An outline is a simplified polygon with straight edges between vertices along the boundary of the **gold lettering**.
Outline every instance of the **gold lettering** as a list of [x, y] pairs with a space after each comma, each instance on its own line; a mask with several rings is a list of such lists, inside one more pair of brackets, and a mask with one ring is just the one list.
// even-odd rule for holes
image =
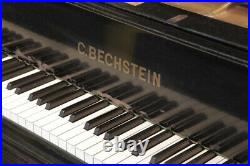
[[103, 65], [104, 63], [104, 51], [103, 50], [99, 50], [98, 48], [98, 62], [102, 63]]
[[160, 87], [161, 79], [161, 75], [156, 73], [157, 72], [153, 72], [152, 83], [153, 81], [153, 86], [158, 87]]
[[117, 57], [115, 55], [114, 57], [114, 68], [119, 70], [120, 71], [121, 71], [122, 61], [121, 57], [120, 59], [119, 57], [117, 61]]
[[96, 58], [96, 51], [95, 47], [91, 46], [89, 46], [89, 58], [93, 60], [96, 60], [97, 56]]
[[82, 55], [86, 56], [87, 55], [86, 52], [86, 47], [84, 43], [82, 42], [78, 42], [78, 51], [80, 55]]
[[130, 71], [129, 66], [129, 62], [126, 60], [124, 60], [123, 63], [123, 71], [125, 74], [129, 74]]
[[90, 45], [87, 45], [82, 42], [78, 42], [77, 45], [77, 50], [80, 55], [88, 56], [89, 58], [90, 59], [95, 60], [100, 63], [105, 64], [108, 66], [112, 67], [117, 70], [121, 71], [126, 74], [130, 74], [135, 78], [137, 78], [149, 84], [151, 84], [156, 87], [160, 87], [161, 85], [161, 75], [146, 68], [133, 63], [123, 59], [119, 57], [114, 56], [110, 53], [106, 53], [104, 50], [98, 49]]
[[131, 63], [132, 69], [132, 76], [135, 77], [136, 77], [136, 70], [138, 66], [139, 65], [137, 65], [133, 63]]
[[149, 83], [150, 85], [151, 77], [151, 71], [149, 70], [148, 69], [147, 76], [148, 74], [147, 79], [147, 83]]
[[139, 79], [143, 80], [141, 81], [146, 81], [145, 76], [146, 68], [140, 66], [139, 69], [139, 76], [138, 74]]
[[105, 64], [108, 66], [113, 66], [112, 59], [113, 61], [113, 56], [111, 54], [107, 53], [105, 56]]

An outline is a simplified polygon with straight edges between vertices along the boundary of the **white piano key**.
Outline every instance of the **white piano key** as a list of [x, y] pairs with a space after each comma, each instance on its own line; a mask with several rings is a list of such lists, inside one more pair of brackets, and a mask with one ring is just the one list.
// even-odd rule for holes
[[38, 108], [36, 106], [36, 110], [37, 109], [41, 110], [38, 114], [30, 116], [31, 117], [27, 117], [26, 121], [28, 121], [25, 123], [34, 123], [34, 122], [44, 118], [52, 114], [57, 113], [58, 113], [59, 116], [59, 114], [62, 109], [74, 104], [87, 98], [93, 95], [89, 93], [86, 93], [86, 94], [68, 102], [61, 105], [53, 109], [49, 110], [49, 111], [45, 109], [45, 105], [41, 106]]
[[26, 120], [28, 122], [32, 122], [32, 123], [38, 120], [50, 115], [51, 114], [55, 112], [53, 111], [49, 111], [45, 110], [45, 106], [39, 106], [41, 107], [36, 107], [32, 108], [33, 110], [36, 109], [40, 110], [40, 112], [31, 116], [27, 117]]
[[216, 164], [222, 160], [226, 158], [223, 157], [221, 156], [217, 156], [205, 163], [206, 164]]
[[[163, 163], [164, 163], [169, 160], [180, 154], [185, 151], [189, 151], [187, 150], [189, 149], [196, 145], [197, 144], [193, 144], [181, 150], [177, 153], [173, 155], [167, 159], [162, 162]], [[149, 163], [150, 159], [147, 161], [145, 161]], [[140, 161], [140, 163], [141, 163], [141, 162]]]
[[8, 84], [9, 83], [13, 81], [16, 81], [17, 80], [28, 76], [39, 72], [39, 70], [37, 69], [35, 69], [31, 71], [26, 73], [13, 78], [5, 81], [3, 82], [2, 83], [2, 97], [3, 99], [10, 96], [15, 94], [15, 89], [11, 90], [6, 89]]
[[[74, 154], [75, 154], [75, 148], [74, 146], [88, 138], [94, 135], [93, 134], [94, 129], [93, 129], [89, 131], [85, 132], [87, 130], [83, 129], [83, 128], [86, 122], [105, 113], [110, 111], [116, 108], [118, 108], [117, 107], [113, 105], [110, 105], [106, 107], [84, 118], [76, 122], [72, 123], [72, 124], [76, 123], [80, 125], [81, 125], [81, 129], [84, 133], [84, 137], [82, 132], [81, 134], [75, 136], [75, 137], [70, 138], [67, 142], [67, 150]], [[66, 134], [72, 134], [69, 132], [64, 134], [64, 137], [68, 138], [69, 136]], [[61, 142], [65, 141], [62, 136], [58, 138], [62, 141]], [[67, 124], [71, 125], [70, 123]], [[69, 151], [68, 149], [69, 146]], [[74, 130], [73, 128], [72, 130]], [[78, 130], [77, 128], [76, 130]]]
[[6, 110], [3, 106], [2, 108], [2, 115], [7, 118], [11, 120], [10, 118], [11, 114], [11, 111], [7, 109]]
[[[83, 129], [83, 125], [79, 124], [80, 123], [75, 123], [67, 122], [67, 123], [55, 129], [50, 132], [50, 141], [59, 146], [59, 136], [79, 126], [82, 128], [80, 129]], [[66, 140], [64, 145], [65, 145], [66, 148]]]
[[[6, 105], [6, 108], [12, 109], [16, 107], [20, 106], [26, 103], [29, 103], [28, 98], [30, 94], [37, 91], [53, 85], [61, 81], [57, 79], [58, 80], [53, 80], [53, 81], [40, 86], [33, 89], [22, 94], [16, 95], [18, 94], [14, 95], [13, 95], [9, 97], [4, 100], [4, 105]], [[13, 102], [14, 101], [16, 102]]]
[[18, 119], [18, 124], [24, 127], [26, 127], [26, 123], [25, 119], [21, 118]]
[[38, 120], [39, 121], [34, 122], [34, 126], [40, 127], [41, 129], [41, 127], [46, 125], [56, 120], [59, 113], [59, 111], [57, 111], [53, 113], [48, 116], [45, 117]]
[[[17, 95], [15, 94], [15, 89], [12, 90], [8, 90], [8, 89], [2, 87], [2, 101], [4, 101], [6, 98], [10, 97], [10, 96]], [[4, 106], [4, 103], [3, 106]], [[3, 86], [3, 85], [2, 85]], [[2, 102], [3, 103], [3, 102]]]
[[94, 130], [93, 129], [89, 131], [87, 131], [83, 129], [82, 128], [82, 133], [78, 135], [77, 136], [72, 138], [67, 141], [67, 151], [72, 154], [75, 155], [76, 151], [76, 145], [89, 138], [94, 135], [92, 135], [92, 134]]
[[[85, 157], [84, 150], [87, 149], [87, 148], [97, 144], [98, 143], [102, 141], [103, 141], [104, 135], [103, 133], [102, 135], [98, 136], [94, 136], [94, 135], [86, 140], [80, 143], [76, 146], [76, 153], [75, 155], [82, 160], [85, 160]], [[88, 161], [85, 162], [89, 163]]]
[[23, 93], [18, 95], [13, 96], [8, 98], [7, 97], [5, 101], [6, 103], [11, 102], [13, 102], [13, 100], [17, 100], [21, 99], [25, 100], [25, 99], [27, 100], [30, 94], [39, 90], [46, 88], [62, 81], [58, 79], [56, 79], [52, 81], [45, 84], [39, 86]]
[[23, 111], [22, 112], [18, 114], [18, 116], [25, 119], [26, 117], [30, 116], [39, 112], [39, 110], [31, 110], [33, 109], [29, 110]]
[[[144, 122], [144, 123], [130, 130], [119, 136], [118, 137], [119, 140], [121, 141], [129, 137], [130, 136], [131, 136], [146, 128], [148, 126], [153, 124], [149, 122]], [[97, 154], [94, 156], [94, 164], [96, 160], [100, 160], [98, 161], [96, 162], [104, 162], [104, 160], [105, 160], [116, 153], [115, 151], [107, 152], [106, 153], [103, 149], [103, 145], [101, 148], [102, 151], [101, 151]], [[113, 139], [113, 140], [110, 142], [115, 143], [113, 142], [112, 141], [116, 141]]]
[[[115, 154], [111, 156], [107, 159], [103, 162], [105, 163], [118, 163], [127, 158], [131, 156], [132, 155], [131, 152], [130, 153], [127, 149], [126, 151], [122, 152], [115, 153]], [[148, 139], [149, 139], [154, 136], [164, 131], [159, 131], [161, 132], [158, 132], [155, 134], [147, 138]], [[153, 125], [150, 125], [143, 129], [144, 130], [149, 127]], [[145, 123], [147, 123], [146, 121]]]
[[13, 59], [14, 58], [10, 56], [6, 56], [8, 57], [2, 58], [2, 62]]
[[[42, 134], [46, 132], [45, 136], [46, 134], [46, 137], [48, 132], [49, 134], [51, 139], [49, 140], [53, 143], [57, 145], [59, 142], [58, 138], [57, 140], [57, 135], [58, 135], [63, 132], [64, 128], [61, 128], [65, 125], [70, 125], [69, 129], [70, 128], [72, 127], [72, 123], [69, 123], [69, 115], [66, 119], [65, 117], [64, 119], [58, 116], [57, 117], [58, 119], [50, 123], [43, 127], [42, 132]], [[81, 124], [83, 127], [85, 123], [91, 119], [92, 119], [103, 114], [108, 112], [118, 107], [111, 105], [105, 108], [98, 111], [80, 120], [81, 122]], [[93, 133], [90, 133], [89, 137], [93, 135]], [[85, 135], [86, 139], [88, 136], [86, 133]], [[58, 132], [53, 132], [53, 130], [55, 130]]]
[[105, 164], [116, 164], [129, 157], [132, 155], [131, 152], [130, 152], [126, 150], [127, 151], [121, 152], [115, 152], [117, 153], [107, 159], [102, 162]]
[[135, 156], [133, 155], [126, 159], [120, 162], [120, 164], [133, 164], [138, 163], [146, 158], [151, 157], [158, 152], [178, 142], [183, 139], [180, 136], [176, 135], [173, 136], [157, 145], [147, 151], [146, 152], [143, 156]]
[[50, 136], [50, 131], [58, 127], [59, 127], [68, 122], [68, 119], [66, 119], [60, 118], [62, 119], [58, 119], [42, 127], [42, 137], [44, 132], [45, 134], [46, 132], [46, 136], [48, 132]]
[[[93, 160], [94, 155], [103, 150], [103, 145], [105, 141], [103, 140], [105, 133], [97, 137], [96, 135], [95, 135], [87, 140], [77, 145], [76, 152], [76, 156], [80, 158], [80, 159], [84, 159], [87, 163], [91, 164], [94, 162], [94, 158]], [[149, 127], [153, 125], [152, 124], [148, 122], [146, 122], [142, 124], [129, 131], [126, 132], [119, 136], [118, 139], [122, 141], [129, 137], [130, 136], [143, 130], [144, 130]], [[110, 141], [110, 142], [114, 143], [115, 141], [114, 139]]]
[[[83, 127], [81, 128], [83, 128], [85, 123], [91, 119], [92, 119], [103, 114], [112, 110], [116, 108], [117, 108], [117, 107], [113, 105], [110, 105], [106, 107], [105, 108], [98, 111], [86, 117], [81, 120], [81, 124]], [[55, 121], [47, 125], [47, 128], [53, 128], [52, 130], [59, 128], [60, 128], [62, 129], [58, 129], [58, 133], [60, 134], [64, 128], [62, 128], [62, 126], [67, 124], [71, 126], [72, 125], [68, 124], [69, 120], [69, 116], [67, 117], [65, 122], [59, 123], [61, 124], [60, 126], [56, 125], [55, 126]], [[59, 135], [50, 130], [50, 135], [52, 135], [53, 143], [57, 143], [58, 141], [55, 140], [56, 135]], [[61, 117], [57, 116], [58, 121], [62, 122], [61, 118], [62, 119]], [[47, 131], [49, 130], [47, 129], [43, 129]]]
[[[92, 164], [98, 162], [98, 163], [100, 162], [99, 160], [95, 162], [94, 160], [94, 156], [99, 153], [103, 152], [103, 145], [105, 141], [105, 140], [102, 141], [98, 143], [98, 139], [97, 138], [96, 145], [88, 146], [87, 145], [86, 143], [85, 145], [83, 144], [78, 146], [77, 151], [78, 149], [78, 153], [80, 153], [84, 154], [84, 158], [86, 162]], [[136, 127], [131, 130], [124, 133], [117, 138], [121, 141], [123, 141], [129, 137], [143, 130], [144, 130], [149, 127], [153, 125], [152, 124], [148, 122], [146, 122]], [[110, 141], [113, 145], [115, 143], [115, 139], [114, 139]], [[112, 154], [116, 154], [111, 152], [110, 151], [110, 156], [112, 156]], [[103, 139], [104, 134], [101, 136]], [[88, 148], [84, 147], [85, 146], [87, 146], [87, 147]], [[93, 140], [92, 138], [91, 140]], [[83, 147], [80, 147], [81, 146]], [[83, 152], [80, 152], [81, 151]], [[107, 155], [107, 152], [106, 153]]]
[[37, 103], [36, 105], [37, 101], [32, 101], [30, 102], [29, 102], [20, 106], [17, 108], [12, 109], [11, 111], [17, 113], [18, 113], [29, 110], [34, 107], [37, 107]]
[[3, 86], [4, 84], [5, 88], [7, 87], [8, 83], [13, 82], [11, 81], [16, 81], [17, 80], [28, 76], [36, 73], [40, 72], [40, 70], [36, 69], [33, 70], [28, 72], [20, 75], [16, 77], [12, 78], [8, 80], [3, 81], [2, 84]]
[[[18, 122], [19, 120], [18, 121], [19, 117], [19, 114], [27, 111], [28, 112], [32, 113], [33, 115], [33, 112], [37, 112], [34, 110], [37, 110], [32, 108], [34, 107], [27, 109], [26, 110], [27, 106], [26, 108], [24, 104], [23, 106], [21, 106], [17, 108], [11, 109], [10, 112], [10, 119], [16, 122], [16, 123], [20, 123]], [[32, 103], [32, 104], [36, 101], [30, 103]]]
[[228, 160], [229, 159], [225, 158], [223, 159], [216, 164], [222, 164], [228, 161]]
[[83, 126], [81, 125], [78, 126], [66, 132], [59, 136], [58, 137], [58, 141], [59, 147], [65, 150], [67, 149], [67, 142], [65, 142], [72, 138], [80, 134], [81, 133], [82, 133]]
[[2, 86], [3, 84], [5, 89], [9, 83], [13, 81], [15, 81], [28, 76], [36, 73], [40, 72], [40, 70], [36, 69], [33, 70], [28, 72], [15, 77], [8, 80], [3, 81], [2, 84]]
[[7, 109], [2, 108], [2, 115], [3, 117], [7, 117], [7, 111], [8, 113]]
[[42, 135], [42, 131], [41, 127], [40, 127], [33, 125], [33, 132], [38, 135], [41, 136]]
[[[80, 125], [79, 124], [70, 122], [67, 122], [67, 123], [55, 129], [50, 132], [50, 135], [52, 135], [56, 137], [70, 130], [71, 129], [76, 127]], [[83, 129], [83, 126], [82, 127]]]
[[32, 128], [29, 129], [32, 131], [34, 131], [34, 124], [35, 122], [40, 120], [43, 119], [47, 120], [47, 117], [49, 121], [50, 119], [49, 117], [53, 115], [58, 115], [60, 111], [61, 110], [50, 111], [46, 110], [41, 108], [41, 109], [38, 113], [26, 118], [26, 125], [28, 125]]
[[207, 152], [209, 150], [205, 149], [204, 150], [193, 156], [187, 160], [182, 163], [182, 164], [186, 164], [198, 157]]
[[[103, 142], [105, 141], [100, 142], [102, 143], [96, 143], [96, 145], [89, 147], [86, 149], [85, 150], [85, 154], [84, 152], [86, 162], [91, 164], [92, 162], [93, 164], [93, 157], [98, 153], [101, 151], [102, 151], [103, 146]], [[125, 140], [125, 137], [129, 137], [127, 135], [128, 132], [125, 133], [119, 136], [120, 139]], [[146, 129], [150, 127], [151, 126], [153, 125], [151, 123], [150, 125], [142, 129], [141, 131]], [[111, 142], [114, 141], [113, 139]]]

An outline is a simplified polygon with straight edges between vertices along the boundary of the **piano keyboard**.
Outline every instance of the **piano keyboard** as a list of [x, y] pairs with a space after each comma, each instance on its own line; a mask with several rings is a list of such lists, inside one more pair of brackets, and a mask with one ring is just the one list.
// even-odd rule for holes
[[[89, 69], [87, 64], [83, 65], [79, 62], [74, 60], [67, 60], [67, 56], [61, 54], [48, 48], [44, 49], [39, 48], [39, 44], [29, 40], [22, 39], [21, 36], [4, 29], [3, 46], [11, 50], [18, 48], [23, 52], [26, 52], [32, 48], [38, 51], [25, 53], [49, 66], [46, 72], [15, 57], [9, 55], [2, 58], [3, 73], [2, 90], [2, 115], [23, 127], [80, 159], [84, 162], [100, 164], [103, 163], [114, 163], [127, 164], [139, 163], [143, 164], [150, 163], [203, 163], [212, 164], [235, 163], [244, 161], [248, 151], [242, 151], [230, 159], [218, 153], [213, 149], [207, 148], [215, 146], [217, 150], [222, 152], [229, 149], [232, 144], [236, 145], [247, 141], [247, 133], [238, 133], [234, 127], [226, 126], [221, 122], [213, 122], [204, 128], [201, 128], [190, 136], [191, 139], [186, 138], [178, 133], [207, 120], [206, 114], [200, 113], [196, 113], [191, 109], [185, 109], [161, 121], [160, 125], [147, 120], [140, 113], [148, 117], [155, 117], [156, 113], [172, 109], [179, 105], [174, 101], [167, 100], [152, 93], [128, 100], [132, 109], [128, 110], [118, 104], [104, 98], [96, 94], [94, 90], [102, 89], [102, 92], [120, 100], [124, 100], [141, 91], [141, 88], [128, 82], [116, 84], [115, 86], [108, 86], [119, 79], [98, 69]], [[126, 150], [122, 152], [106, 152], [103, 148], [105, 140], [115, 144], [114, 136], [126, 143], [130, 140], [143, 141], [149, 140], [145, 155], [139, 156], [140, 149], [139, 145], [137, 151], [130, 152]], [[53, 54], [58, 56], [54, 59], [46, 60], [46, 57]], [[69, 82], [58, 78], [66, 78]], [[59, 60], [63, 63], [58, 64]], [[104, 91], [102, 87], [106, 87]]]

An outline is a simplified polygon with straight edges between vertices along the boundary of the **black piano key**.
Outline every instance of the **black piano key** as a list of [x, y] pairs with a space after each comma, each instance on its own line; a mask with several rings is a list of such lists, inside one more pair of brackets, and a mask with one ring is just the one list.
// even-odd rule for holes
[[92, 79], [77, 83], [78, 86], [79, 84], [79, 86], [89, 90], [92, 86], [106, 79], [109, 79], [110, 75], [109, 73], [105, 72], [100, 75], [96, 77], [95, 77]]
[[246, 150], [248, 149], [244, 150], [235, 156], [236, 157], [232, 158], [240, 163], [244, 163], [247, 162], [248, 158], [248, 150]]
[[213, 123], [208, 125], [207, 127], [203, 128], [197, 132], [192, 134], [191, 136], [190, 134], [190, 138], [196, 141], [200, 141], [199, 140], [204, 138], [217, 131], [225, 127], [225, 124], [221, 121], [215, 121], [217, 122], [213, 122]]
[[31, 71], [35, 69], [31, 66], [26, 66], [16, 71], [14, 71], [5, 75], [2, 75], [2, 81], [5, 81], [13, 78], [26, 73]]
[[218, 143], [213, 147], [209, 147], [217, 151], [222, 153], [223, 152], [229, 149], [234, 147], [236, 145], [246, 140], [247, 140], [248, 135], [247, 134], [246, 132], [240, 132], [242, 133], [238, 133], [227, 138], [223, 140]]
[[22, 63], [15, 58], [12, 59], [10, 59], [6, 61], [2, 62], [2, 68], [3, 72], [5, 70], [7, 70], [12, 67], [16, 65], [18, 65]]
[[180, 164], [184, 162], [189, 159], [203, 150], [203, 149], [200, 145], [196, 145], [187, 150], [174, 157], [164, 163], [171, 164]]
[[85, 108], [95, 103], [96, 103], [101, 100], [99, 97], [95, 96], [92, 96], [82, 101], [76, 103], [72, 105], [61, 110], [59, 116], [64, 117], [65, 117], [73, 113], [78, 111], [83, 108]]
[[208, 151], [206, 152], [192, 160], [193, 161], [188, 162], [188, 164], [202, 164], [207, 162], [215, 157], [216, 157], [216, 153], [215, 153], [211, 151]]
[[[145, 102], [144, 103], [143, 105], [139, 105], [142, 107], [137, 107], [137, 109], [134, 109], [135, 112], [141, 114], [143, 114], [145, 116], [147, 115], [146, 111], [147, 112], [151, 111], [151, 113], [154, 112], [160, 108], [158, 107], [162, 107], [163, 103], [167, 102], [166, 101], [164, 97], [157, 97], [156, 99], [152, 101], [153, 100]], [[156, 105], [159, 104], [158, 106]], [[159, 103], [160, 101], [160, 105]]]
[[88, 106], [90, 107], [83, 108], [76, 112], [71, 115], [69, 120], [70, 122], [74, 122], [79, 120], [85, 117], [102, 109], [110, 105], [111, 104], [107, 101], [103, 100], [104, 101], [101, 101], [95, 104]]
[[125, 110], [121, 108], [117, 108], [104, 114], [97, 117], [86, 122], [84, 128], [85, 130], [89, 130], [93, 129], [93, 128], [98, 126], [114, 118], [119, 115], [120, 115], [125, 112]]
[[[147, 147], [146, 146], [146, 151], [152, 148], [157, 145], [173, 136], [173, 133], [169, 131], [165, 131], [152, 137], [147, 141], [149, 141]], [[142, 149], [141, 150], [141, 146], [137, 145], [136, 150], [132, 151], [132, 155], [137, 156], [141, 153]], [[145, 147], [145, 142], [143, 142], [143, 143]]]
[[7, 44], [5, 43], [13, 42], [13, 41], [22, 39], [22, 36], [13, 32], [11, 32], [7, 34], [3, 34], [2, 39], [2, 44]]
[[162, 116], [160, 115], [162, 114], [172, 109], [173, 109], [178, 106], [177, 102], [173, 101], [169, 101], [164, 107], [157, 109], [156, 110], [151, 112], [146, 115], [146, 116], [150, 118], [154, 118], [158, 116]]
[[52, 92], [44, 96], [38, 98], [37, 102], [37, 106], [38, 104], [39, 106], [49, 102], [50, 101], [54, 100], [70, 92], [72, 92], [77, 89], [73, 86], [67, 86], [65, 87], [64, 87], [54, 92]]
[[7, 85], [7, 89], [10, 90], [14, 89], [15, 88], [19, 87], [33, 81], [41, 78], [45, 76], [46, 74], [46, 73], [41, 71], [41, 72], [36, 73], [31, 75], [24, 78], [19, 79], [15, 81], [11, 82]]
[[85, 63], [81, 63], [79, 64], [74, 66], [69, 69], [65, 70], [65, 71], [60, 73], [56, 76], [61, 77], [62, 77], [76, 73], [86, 69], [87, 67], [88, 69], [88, 65]]
[[17, 88], [16, 89], [15, 93], [18, 94], [20, 94], [28, 91], [32, 89], [45, 84], [54, 80], [56, 78], [53, 76], [46, 76], [44, 77], [43, 77], [30, 83], [24, 85]]
[[195, 125], [196, 125], [202, 121], [207, 119], [206, 115], [202, 113], [198, 113], [200, 114], [196, 114], [185, 119], [172, 125], [171, 124], [171, 128], [177, 132], [179, 132], [189, 128]]
[[24, 40], [12, 43], [8, 45], [5, 45], [5, 47], [11, 51], [14, 51], [19, 50], [23, 52], [29, 50], [41, 47], [41, 44], [33, 41], [32, 39], [24, 39]]
[[165, 127], [168, 127], [175, 123], [176, 123], [194, 114], [194, 111], [192, 109], [188, 108], [189, 109], [182, 110], [182, 111], [175, 114], [169, 117], [168, 117], [159, 123]]
[[104, 123], [96, 127], [94, 131], [94, 134], [98, 136], [119, 125], [134, 117], [134, 115], [130, 113], [125, 113], [121, 115], [112, 119], [111, 120]]
[[51, 65], [60, 61], [66, 60], [68, 57], [66, 54], [56, 53], [54, 54], [52, 54], [54, 55], [48, 58], [49, 57], [45, 57], [41, 59], [39, 60], [42, 61], [44, 64]]
[[37, 50], [37, 51], [26, 54], [25, 55], [32, 58], [33, 59], [35, 60], [33, 61], [39, 61], [43, 64], [51, 65], [52, 64], [66, 59], [69, 57], [65, 54], [62, 54], [57, 51], [53, 50], [49, 47], [45, 47], [45, 48]]
[[121, 93], [133, 87], [132, 83], [130, 82], [126, 82], [121, 84], [120, 84], [105, 91], [102, 93], [106, 93], [110, 95], [110, 96], [114, 96], [115, 97]]
[[141, 92], [143, 89], [142, 87], [138, 86], [135, 87], [130, 89], [129, 89], [123, 92], [115, 98], [118, 98], [116, 99], [123, 100], [131, 96]]
[[142, 141], [147, 138], [153, 135], [154, 134], [155, 134], [161, 130], [161, 127], [157, 125], [154, 125], [150, 127], [142, 131], [141, 131], [138, 133], [130, 137], [123, 141], [126, 143], [131, 140], [137, 141], [138, 142], [139, 140]]
[[49, 55], [50, 56], [52, 51], [53, 52], [55, 51], [53, 50], [49, 47], [45, 47], [43, 48], [42, 48], [38, 50], [26, 53], [25, 56], [29, 57], [36, 60], [39, 60], [41, 57]]
[[129, 130], [130, 130], [135, 127], [143, 123], [144, 121], [145, 123], [145, 120], [139, 117], [134, 119], [133, 119], [124, 123], [125, 124], [121, 124], [121, 125], [114, 128], [109, 131], [106, 132], [104, 136], [104, 140], [110, 140], [114, 138], [116, 136], [118, 136]]
[[228, 160], [224, 163], [222, 164], [236, 164], [237, 162], [231, 159]]
[[45, 109], [50, 110], [54, 108], [67, 102], [72, 100], [85, 94], [86, 92], [82, 90], [76, 90], [78, 91], [74, 91], [64, 95], [59, 98], [58, 98], [47, 103]]
[[158, 153], [153, 156], [152, 157], [150, 161], [150, 163], [160, 163], [165, 160], [172, 156], [183, 149], [184, 149], [192, 144], [190, 140], [186, 139], [184, 139], [171, 146], [165, 149]]
[[77, 83], [89, 80], [94, 78], [95, 77], [99, 76], [102, 72], [100, 69], [92, 69], [90, 70], [85, 72], [71, 78], [70, 77], [70, 82], [75, 83]]
[[153, 93], [150, 93], [138, 98], [139, 99], [136, 99], [133, 101], [129, 103], [128, 103], [133, 109], [134, 110], [138, 110], [136, 109], [142, 108], [146, 106], [150, 103], [151, 103], [156, 100], [157, 100], [158, 97], [156, 93], [152, 92]]
[[54, 73], [56, 76], [61, 77], [68, 75], [68, 74], [83, 70], [83, 69], [87, 68], [87, 64], [83, 63], [79, 60], [78, 59], [74, 59], [69, 61], [68, 61], [62, 64], [56, 66], [51, 69], [50, 69], [52, 73]]
[[213, 145], [222, 140], [226, 138], [231, 135], [232, 135], [238, 131], [233, 127], [227, 127], [222, 129], [217, 131], [217, 132], [202, 140], [201, 141], [202, 145], [207, 146]]
[[60, 82], [48, 87], [32, 93], [30, 94], [28, 99], [29, 101], [33, 101], [43, 96], [47, 95], [60, 89], [64, 87], [68, 86], [68, 83], [63, 81], [61, 82]]
[[27, 66], [25, 63], [22, 63], [20, 62], [18, 63], [14, 66], [9, 67], [8, 69], [4, 69], [2, 72], [3, 75], [13, 72]]
[[160, 97], [160, 98], [156, 100], [150, 105], [149, 104], [146, 108], [140, 109], [138, 109], [136, 110], [141, 112], [141, 113], [146, 115], [152, 113], [156, 110], [163, 108], [167, 103], [167, 101], [164, 97]]
[[108, 78], [96, 83], [92, 85], [88, 86], [88, 90], [92, 91], [93, 90], [97, 90], [106, 86], [114, 83], [120, 80], [119, 79], [117, 76], [112, 76]]

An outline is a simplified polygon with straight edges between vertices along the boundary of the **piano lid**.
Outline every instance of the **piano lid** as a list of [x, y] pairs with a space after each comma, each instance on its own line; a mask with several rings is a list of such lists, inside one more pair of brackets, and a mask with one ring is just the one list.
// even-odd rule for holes
[[[188, 11], [195, 13], [215, 19], [229, 23], [236, 25], [241, 27], [248, 28], [248, 5], [247, 3], [243, 3], [223, 2], [194, 2], [196, 3], [191, 2], [187, 3], [183, 2], [161, 2], [164, 4], [179, 8]], [[137, 6], [143, 3], [141, 2], [128, 2], [128, 4], [136, 6]]]

